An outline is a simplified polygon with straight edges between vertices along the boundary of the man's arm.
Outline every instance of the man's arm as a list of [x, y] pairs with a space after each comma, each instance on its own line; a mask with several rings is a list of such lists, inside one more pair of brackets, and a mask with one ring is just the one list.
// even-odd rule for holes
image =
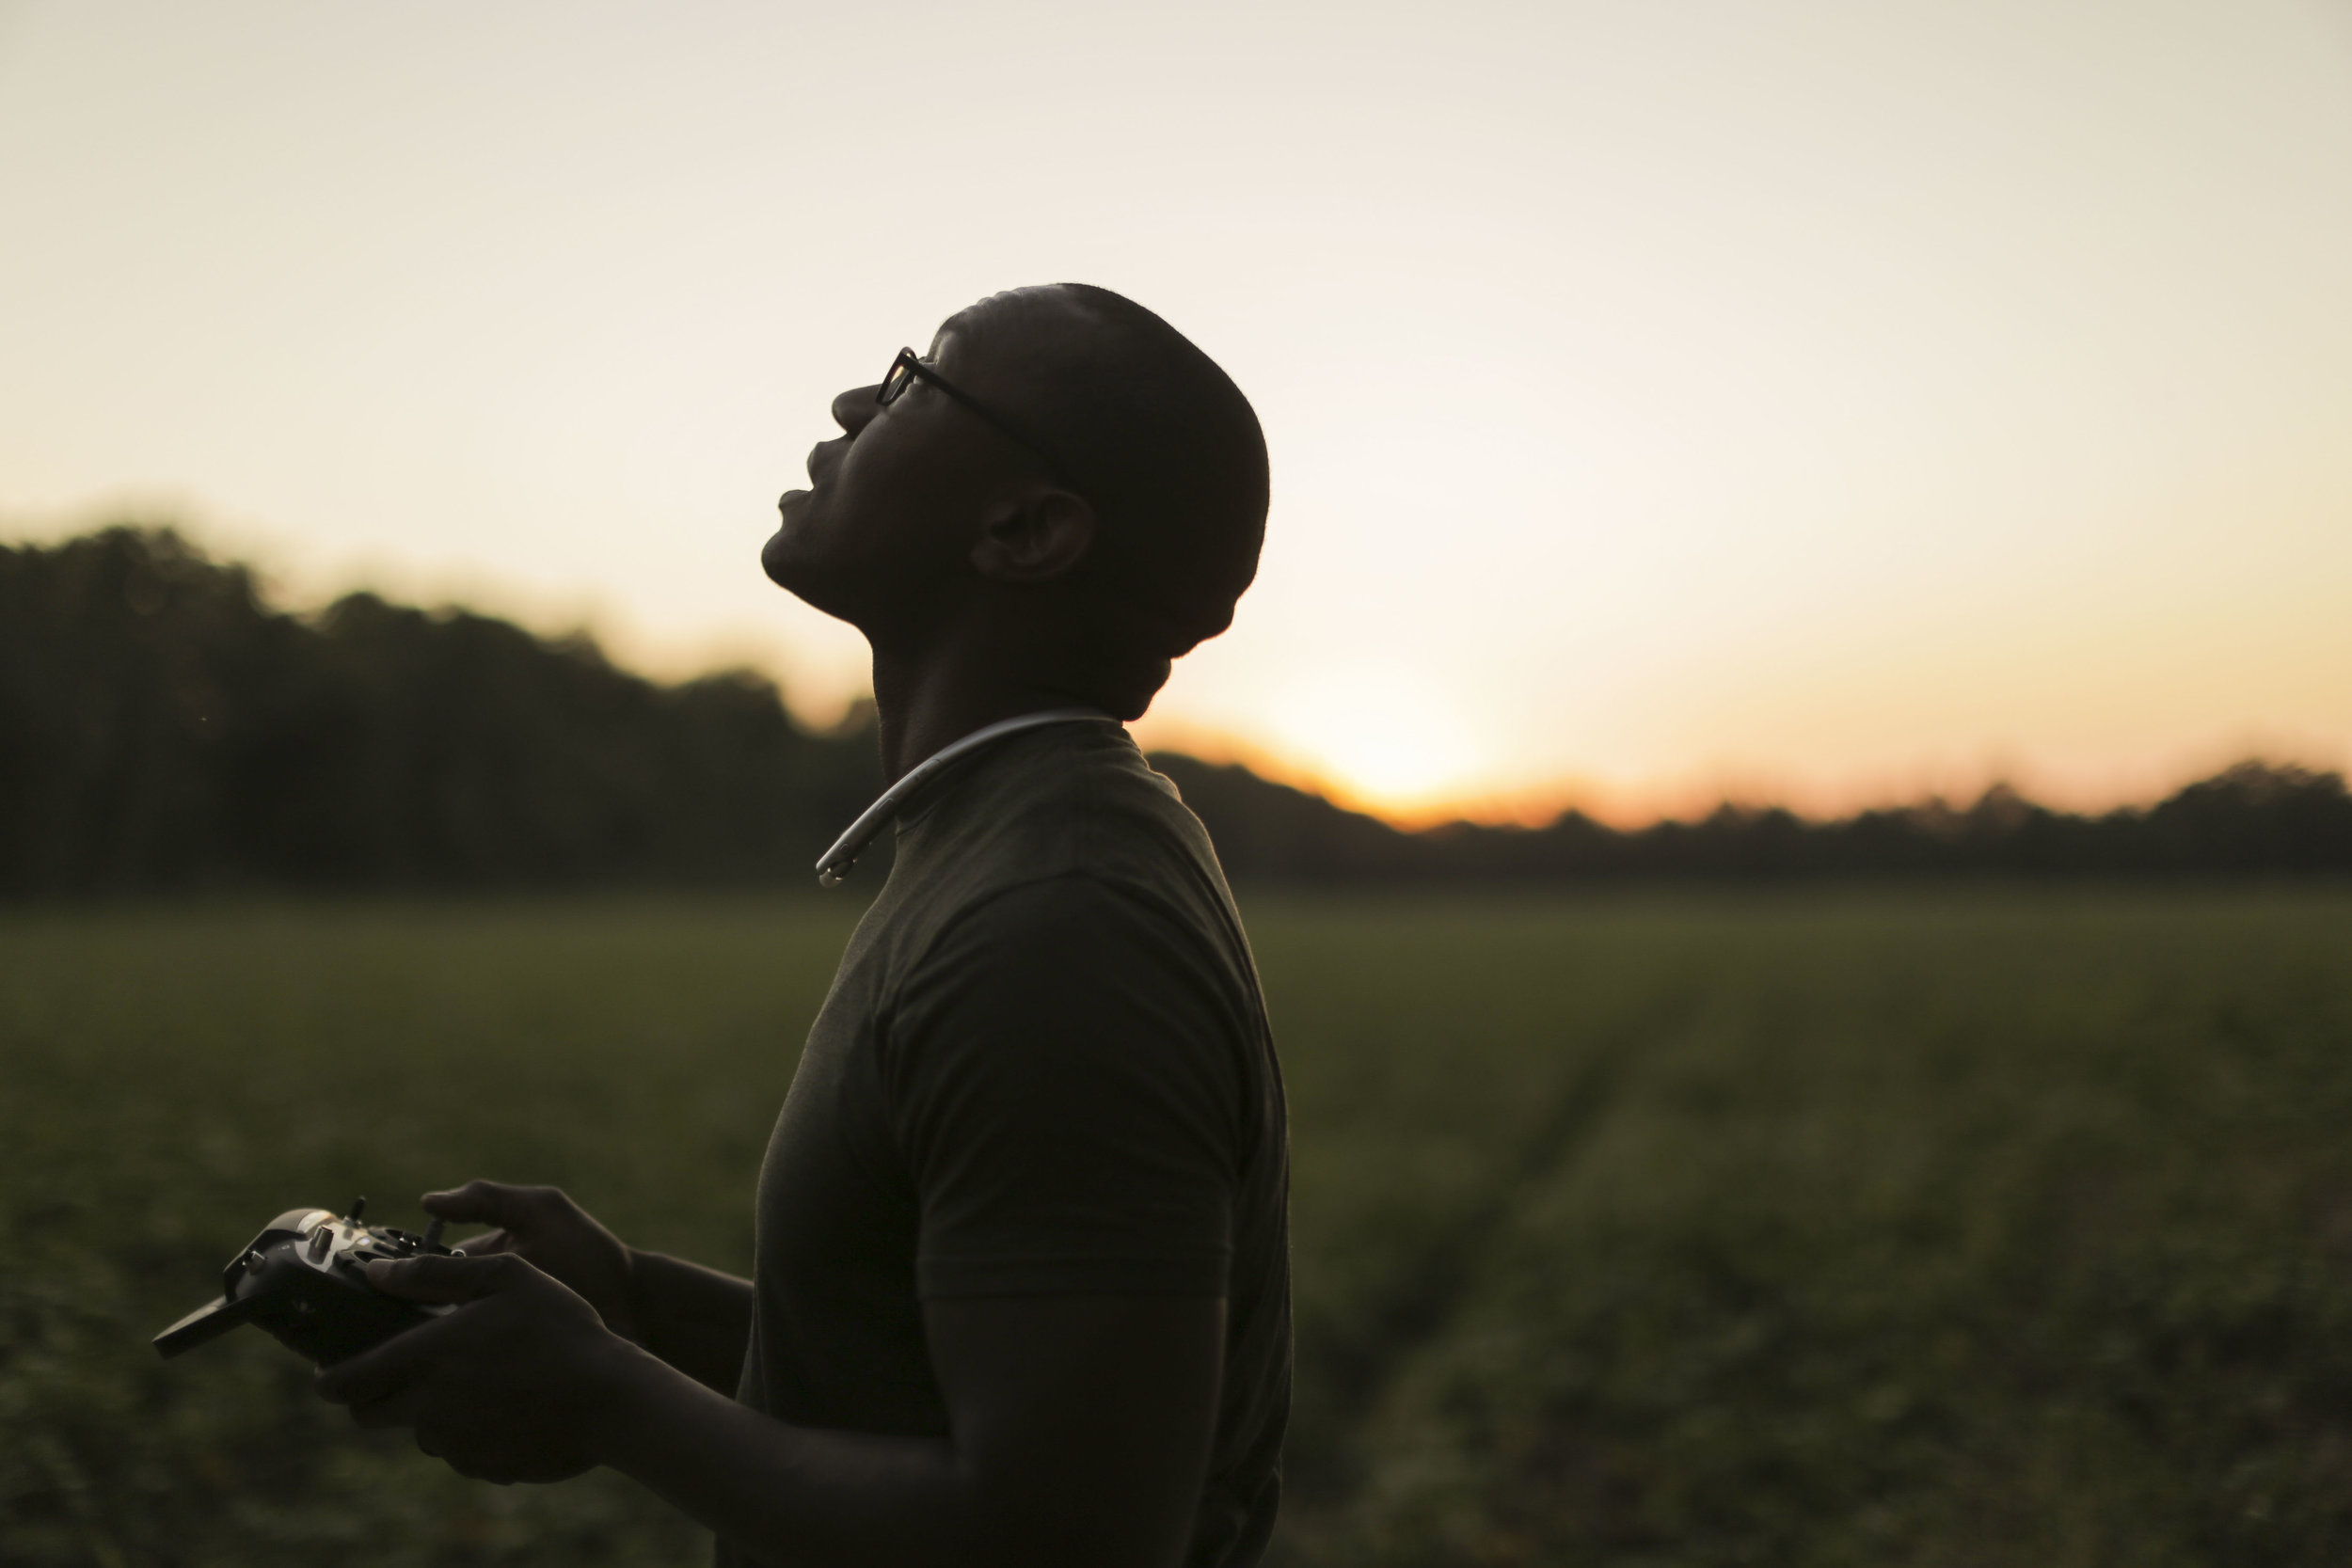
[[750, 1282], [691, 1262], [628, 1246], [557, 1187], [514, 1185], [477, 1180], [454, 1190], [423, 1195], [422, 1207], [441, 1219], [495, 1226], [490, 1233], [457, 1243], [469, 1257], [516, 1255], [567, 1286], [591, 1305], [613, 1333], [639, 1341], [667, 1363], [722, 1393], [734, 1393], [750, 1335], [754, 1291]]
[[951, 1436], [931, 1441], [795, 1429], [675, 1379], [639, 1373], [616, 1379], [606, 1415], [604, 1458], [721, 1535], [780, 1568], [892, 1564], [1020, 1568], [1154, 1568], [1181, 1561], [1206, 1467], [1219, 1385], [1223, 1302], [1182, 1297], [958, 1299], [926, 1305], [926, 1332], [950, 1415]]
[[790, 1426], [727, 1400], [609, 1332], [580, 1297], [517, 1258], [416, 1259], [370, 1267], [378, 1287], [414, 1299], [464, 1301], [459, 1310], [320, 1374], [321, 1392], [351, 1405], [364, 1426], [413, 1425], [420, 1447], [467, 1474], [496, 1481], [553, 1479], [602, 1462], [628, 1473], [751, 1555], [778, 1568], [1168, 1568], [1182, 1560], [1206, 1467], [1221, 1379], [1224, 1306], [1217, 1298], [1159, 1296], [955, 1299], [926, 1304], [926, 1335], [951, 1423], [945, 1438], [902, 1437]]
[[630, 1300], [644, 1344], [664, 1362], [717, 1392], [732, 1398], [738, 1387], [753, 1323], [755, 1293], [752, 1282], [687, 1260], [631, 1248], [630, 1253]]

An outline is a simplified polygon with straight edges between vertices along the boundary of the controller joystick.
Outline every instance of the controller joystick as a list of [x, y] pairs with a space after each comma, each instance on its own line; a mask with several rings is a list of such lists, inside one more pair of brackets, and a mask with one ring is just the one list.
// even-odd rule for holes
[[439, 1240], [443, 1223], [436, 1218], [422, 1236], [396, 1228], [362, 1225], [363, 1196], [341, 1218], [323, 1209], [291, 1211], [276, 1218], [230, 1261], [223, 1273], [221, 1296], [163, 1330], [152, 1341], [162, 1355], [169, 1359], [250, 1322], [316, 1364], [330, 1365], [369, 1349], [396, 1334], [453, 1310], [449, 1306], [414, 1303], [385, 1294], [367, 1282], [364, 1266], [370, 1261], [452, 1253]]

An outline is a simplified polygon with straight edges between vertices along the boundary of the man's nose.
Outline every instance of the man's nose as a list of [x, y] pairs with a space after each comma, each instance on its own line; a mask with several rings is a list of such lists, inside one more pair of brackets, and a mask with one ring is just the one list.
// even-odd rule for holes
[[831, 415], [846, 433], [854, 435], [872, 420], [881, 409], [875, 399], [880, 388], [876, 384], [842, 391], [832, 401]]

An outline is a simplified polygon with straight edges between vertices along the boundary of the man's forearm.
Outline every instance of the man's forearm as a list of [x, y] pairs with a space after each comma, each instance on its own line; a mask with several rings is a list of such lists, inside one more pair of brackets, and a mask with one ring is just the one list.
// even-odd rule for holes
[[754, 1411], [640, 1355], [602, 1376], [595, 1441], [602, 1462], [636, 1480], [716, 1533], [775, 1568], [865, 1568], [914, 1563], [979, 1568], [1012, 1557], [989, 1550], [974, 1488], [961, 1473], [949, 1441], [796, 1427]]
[[898, 1435], [796, 1425], [723, 1398], [637, 1348], [607, 1337], [612, 1354], [584, 1369], [577, 1423], [596, 1460], [628, 1474], [761, 1562], [789, 1568], [1173, 1568], [1189, 1540], [1206, 1471], [1221, 1383], [1224, 1305], [1218, 1298], [977, 1298], [927, 1304], [925, 1323], [952, 1436]]
[[715, 1391], [731, 1397], [737, 1388], [751, 1330], [755, 1289], [749, 1281], [669, 1256], [630, 1249], [630, 1308], [645, 1346], [663, 1361]]

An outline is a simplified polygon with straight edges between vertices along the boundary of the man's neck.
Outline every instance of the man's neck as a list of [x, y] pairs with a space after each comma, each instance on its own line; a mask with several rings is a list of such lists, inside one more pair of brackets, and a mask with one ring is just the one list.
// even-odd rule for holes
[[1085, 705], [1083, 698], [1025, 678], [999, 663], [947, 646], [918, 656], [894, 655], [877, 647], [873, 658], [873, 683], [885, 781], [893, 783], [934, 752], [987, 724], [1041, 709]]

